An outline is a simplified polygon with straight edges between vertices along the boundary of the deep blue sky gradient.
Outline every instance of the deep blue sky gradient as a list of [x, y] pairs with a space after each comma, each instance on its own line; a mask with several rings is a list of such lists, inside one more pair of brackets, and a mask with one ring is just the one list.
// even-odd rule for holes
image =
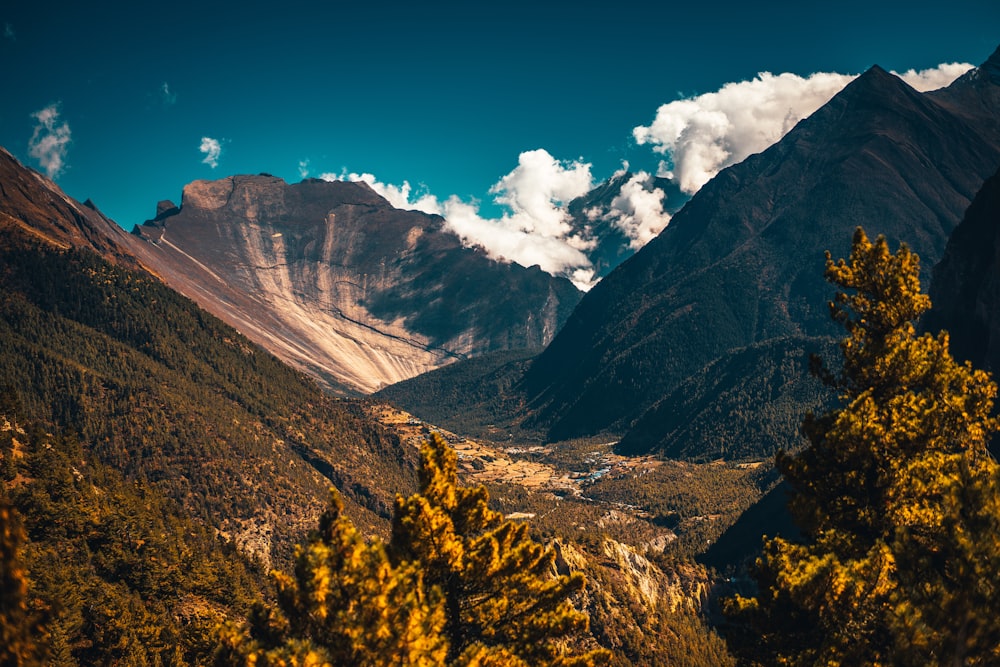
[[[607, 178], [627, 158], [634, 166], [654, 168], [658, 158], [631, 140], [632, 127], [650, 122], [660, 104], [750, 78], [763, 71], [859, 73], [875, 63], [892, 70], [921, 69], [956, 60], [979, 64], [1000, 44], [1000, 1], [964, 0], [922, 5], [918, 2], [698, 2], [686, 4], [629, 0], [602, 2], [356, 2], [130, 3], [41, 3], [18, 0], [0, 6], [0, 143], [29, 166], [39, 166], [27, 153], [36, 111], [56, 101], [72, 132], [65, 172], [56, 180], [70, 196], [90, 199], [125, 228], [152, 216], [158, 199], [179, 201], [182, 185], [196, 179], [265, 171], [298, 182], [299, 161], [309, 159], [309, 172], [372, 172], [383, 182], [423, 185], [441, 199], [451, 195], [489, 201], [488, 188], [517, 165], [519, 152], [543, 147], [558, 159], [591, 161], [595, 178]], [[203, 135], [224, 140], [218, 169], [204, 164], [198, 148]], [[164, 82], [175, 99], [163, 96]]]

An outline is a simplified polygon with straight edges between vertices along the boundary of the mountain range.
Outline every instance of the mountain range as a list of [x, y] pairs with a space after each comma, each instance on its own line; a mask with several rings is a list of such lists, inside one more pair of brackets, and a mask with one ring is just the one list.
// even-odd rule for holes
[[[706, 458], [766, 457], [778, 447], [796, 447], [801, 412], [824, 401], [822, 388], [808, 379], [808, 355], [827, 350], [836, 331], [825, 305], [833, 294], [823, 280], [824, 252], [846, 255], [854, 228], [861, 225], [872, 235], [884, 234], [893, 245], [904, 241], [921, 256], [925, 285], [949, 238], [976, 193], [1000, 163], [1000, 49], [983, 64], [941, 90], [921, 94], [875, 65], [770, 148], [718, 173], [675, 216], [664, 231], [587, 293], [552, 343], [529, 364], [522, 363], [505, 375], [507, 423], [534, 431], [551, 441], [606, 432], [622, 437], [620, 451], [634, 453], [657, 451]], [[416, 379], [382, 393], [419, 413], [434, 402]], [[471, 386], [454, 393], [476, 396]], [[459, 368], [446, 370], [458, 378]]]
[[[832, 399], [808, 374], [810, 353], [833, 359], [838, 331], [829, 318], [824, 252], [845, 255], [855, 226], [917, 250], [935, 306], [922, 327], [951, 329], [956, 354], [986, 368], [1000, 368], [1000, 48], [982, 65], [941, 90], [920, 94], [876, 65], [769, 149], [721, 172], [681, 208], [661, 235], [633, 255], [619, 230], [587, 212], [608, 207], [632, 176], [621, 174], [569, 205], [569, 216], [601, 239], [590, 258], [605, 278], [586, 294], [537, 268], [492, 261], [482, 249], [463, 247], [438, 216], [395, 209], [365, 184], [308, 180], [293, 185], [263, 173], [192, 182], [179, 202], [161, 201], [154, 217], [129, 234], [89, 202], [79, 203], [0, 148], [0, 478], [3, 494], [25, 515], [40, 605], [64, 599], [54, 634], [71, 665], [109, 663], [117, 651], [166, 656], [173, 641], [193, 664], [209, 655], [215, 623], [244, 615], [260, 589], [260, 568], [287, 565], [332, 485], [340, 490], [348, 515], [369, 535], [386, 534], [395, 496], [416, 486], [416, 449], [379, 419], [374, 401], [347, 397], [391, 384], [374, 395], [410, 410], [406, 426], [427, 433], [423, 418], [498, 441], [550, 440], [537, 447], [504, 447], [512, 466], [544, 462], [570, 480], [555, 490], [495, 478], [495, 504], [564, 542], [556, 567], [586, 571], [595, 638], [618, 651], [619, 664], [650, 662], [667, 636], [681, 655], [689, 638], [711, 652], [699, 620], [676, 614], [679, 608], [698, 609], [708, 594], [707, 573], [677, 558], [700, 552], [760, 496], [771, 490], [718, 544], [713, 562], [728, 566], [759, 547], [759, 536], [787, 515], [768, 460], [776, 448], [796, 448], [802, 413]], [[663, 555], [655, 563], [607, 536], [611, 530], [653, 553], [652, 533]]]

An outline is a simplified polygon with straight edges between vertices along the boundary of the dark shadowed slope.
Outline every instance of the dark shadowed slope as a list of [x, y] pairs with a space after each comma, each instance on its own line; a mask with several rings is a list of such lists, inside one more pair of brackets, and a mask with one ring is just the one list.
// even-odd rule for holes
[[933, 331], [944, 329], [950, 331], [952, 351], [957, 358], [968, 360], [978, 367], [986, 368], [995, 374], [1000, 367], [1000, 170], [984, 186], [970, 206], [963, 220], [953, 233], [941, 262], [935, 267], [930, 293], [933, 305], [924, 322], [925, 327]]

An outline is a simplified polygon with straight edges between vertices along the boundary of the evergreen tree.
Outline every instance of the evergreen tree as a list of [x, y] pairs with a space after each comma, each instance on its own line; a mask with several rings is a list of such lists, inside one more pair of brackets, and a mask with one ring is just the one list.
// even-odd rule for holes
[[554, 566], [554, 552], [531, 540], [524, 525], [508, 521], [489, 507], [485, 487], [465, 488], [457, 486], [456, 455], [437, 435], [423, 446], [420, 492], [408, 498], [397, 498], [392, 540], [387, 548], [378, 541], [366, 542], [346, 516], [336, 494], [308, 545], [297, 548], [294, 578], [277, 572], [278, 608], [258, 607], [250, 621], [249, 633], [231, 625], [224, 628], [216, 656], [218, 665], [293, 666], [320, 665], [499, 667], [587, 666], [605, 662], [610, 655], [604, 650], [583, 651], [579, 646], [590, 641], [587, 616], [573, 608], [569, 598], [584, 587], [583, 575], [557, 576]]
[[0, 667], [33, 667], [45, 664], [46, 651], [45, 641], [47, 633], [38, 615], [31, 612], [28, 605], [28, 586], [27, 573], [21, 561], [20, 551], [26, 539], [25, 531], [13, 507], [0, 501]]
[[217, 659], [219, 665], [300, 666], [431, 667], [443, 664], [447, 647], [441, 632], [444, 616], [436, 591], [424, 588], [420, 571], [413, 563], [392, 567], [380, 542], [367, 543], [344, 513], [338, 494], [332, 491], [329, 505], [309, 543], [296, 549], [294, 577], [278, 572], [273, 573], [278, 593], [278, 608], [257, 607], [251, 617], [251, 639], [232, 626], [225, 628]]
[[450, 643], [449, 656], [463, 664], [514, 664], [513, 655], [528, 665], [587, 665], [608, 659], [604, 651], [590, 651], [574, 657], [568, 643], [587, 635], [589, 617], [573, 608], [570, 598], [584, 587], [583, 575], [554, 576], [554, 552], [529, 538], [526, 525], [504, 520], [503, 515], [488, 508], [489, 495], [484, 487], [458, 487], [456, 453], [435, 433], [421, 449], [420, 491], [406, 499], [397, 498], [389, 553], [395, 562], [418, 562], [423, 570], [426, 584], [441, 589], [446, 613], [445, 633]]
[[838, 391], [841, 406], [822, 416], [807, 415], [803, 427], [810, 446], [797, 456], [779, 452], [776, 463], [793, 490], [789, 507], [802, 534], [802, 540], [769, 539], [757, 564], [759, 592], [756, 598], [736, 598], [729, 603], [731, 645], [748, 664], [822, 665], [982, 665], [1000, 662], [1000, 511], [997, 467], [985, 448], [997, 425], [990, 413], [996, 388], [986, 373], [955, 362], [948, 352], [948, 333], [916, 335], [914, 323], [931, 304], [919, 289], [918, 258], [903, 245], [894, 255], [882, 236], [873, 243], [858, 228], [849, 261], [827, 259], [826, 277], [841, 289], [831, 307], [832, 317], [848, 331], [841, 343], [843, 367], [835, 374], [815, 362], [813, 371]]

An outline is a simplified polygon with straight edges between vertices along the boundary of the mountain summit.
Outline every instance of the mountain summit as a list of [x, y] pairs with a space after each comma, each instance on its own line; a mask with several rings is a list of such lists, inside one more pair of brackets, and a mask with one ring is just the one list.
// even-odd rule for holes
[[288, 362], [334, 385], [367, 392], [467, 356], [498, 350], [547, 345], [581, 295], [566, 279], [553, 278], [539, 269], [495, 262], [479, 250], [462, 247], [458, 238], [444, 230], [442, 217], [395, 209], [364, 183], [307, 180], [293, 185], [266, 174], [193, 182], [184, 188], [180, 208], [161, 201], [156, 218], [135, 229], [136, 238], [147, 242], [132, 246], [145, 264], [172, 286]]
[[[893, 245], [904, 241], [921, 256], [925, 282], [972, 198], [1000, 163], [999, 85], [994, 79], [996, 53], [986, 64], [939, 91], [920, 93], [880, 67], [872, 67], [772, 147], [722, 171], [686, 203], [662, 233], [587, 293], [550, 346], [517, 379], [504, 380], [517, 390], [503, 401], [517, 407], [519, 422], [556, 440], [608, 431], [625, 435], [619, 449], [625, 452], [661, 451], [694, 457], [766, 456], [777, 447], [794, 447], [803, 409], [821, 399], [808, 383], [807, 352], [823, 351], [836, 335], [826, 305], [833, 294], [823, 279], [824, 251], [845, 254], [856, 226], [863, 226], [872, 237], [883, 233]], [[408, 383], [405, 394], [417, 397], [422, 389]], [[419, 414], [417, 403], [403, 403]]]

